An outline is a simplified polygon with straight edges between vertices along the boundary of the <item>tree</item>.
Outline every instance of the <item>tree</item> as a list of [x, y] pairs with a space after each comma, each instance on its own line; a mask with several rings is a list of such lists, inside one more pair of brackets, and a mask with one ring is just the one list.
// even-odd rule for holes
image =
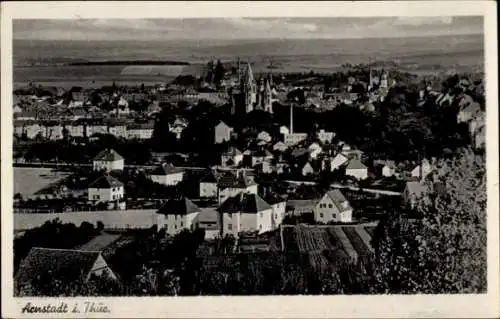
[[225, 69], [223, 65], [220, 60], [218, 60], [216, 66], [215, 65], [214, 79], [213, 79], [215, 84], [218, 85], [219, 85], [223, 78], [225, 73]]
[[452, 159], [440, 160], [437, 164], [438, 169], [425, 184], [427, 190], [421, 198], [418, 210], [422, 217], [416, 220], [411, 221], [396, 212], [380, 224], [374, 239], [376, 251], [374, 278], [374, 285], [376, 292], [395, 293], [479, 293], [486, 291], [486, 182], [485, 156], [474, 154], [470, 149], [464, 149]]

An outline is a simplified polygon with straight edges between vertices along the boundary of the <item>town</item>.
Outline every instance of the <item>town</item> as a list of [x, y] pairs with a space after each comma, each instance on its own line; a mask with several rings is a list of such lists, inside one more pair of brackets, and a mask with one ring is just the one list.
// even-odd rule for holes
[[[366, 293], [376, 247], [374, 241], [381, 220], [397, 210], [409, 221], [421, 219], [418, 208], [442, 162], [464, 148], [482, 157], [485, 149], [485, 103], [483, 73], [417, 75], [377, 62], [344, 66], [342, 71], [318, 73], [253, 72], [253, 63], [236, 57], [231, 61], [211, 60], [198, 71], [182, 65], [161, 66], [178, 75], [169, 83], [124, 85], [110, 81], [109, 86], [60, 88], [31, 84], [13, 91], [13, 158], [15, 174], [14, 212], [16, 285], [18, 295], [82, 294], [82, 290], [114, 295], [290, 294], [299, 293]], [[60, 281], [76, 283], [71, 287], [57, 289], [48, 284], [58, 278], [35, 276], [45, 270], [56, 272], [65, 263], [68, 278]]]

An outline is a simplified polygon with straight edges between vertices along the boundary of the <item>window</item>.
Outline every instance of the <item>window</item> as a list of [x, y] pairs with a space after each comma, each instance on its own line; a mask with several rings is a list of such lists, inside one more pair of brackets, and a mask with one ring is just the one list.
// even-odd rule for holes
[[232, 230], [232, 224], [228, 224], [228, 230]]
[[183, 227], [183, 222], [181, 220], [180, 226]]
[[263, 212], [260, 212], [260, 217], [263, 218]]
[[332, 204], [328, 204], [329, 209], [330, 208], [333, 208], [333, 205]]
[[332, 218], [334, 219], [338, 219], [337, 218], [336, 214], [332, 214]]
[[320, 215], [320, 218], [323, 218], [324, 214], [323, 216], [323, 213], [318, 214]]
[[260, 223], [259, 228], [260, 229], [262, 229], [262, 225]]
[[99, 200], [99, 195], [93, 195], [93, 199], [95, 200]]
[[278, 217], [276, 213], [274, 215], [275, 220], [276, 219], [278, 218]]
[[232, 213], [228, 213], [229, 218], [232, 218]]
[[175, 229], [177, 229], [177, 225], [175, 225]]

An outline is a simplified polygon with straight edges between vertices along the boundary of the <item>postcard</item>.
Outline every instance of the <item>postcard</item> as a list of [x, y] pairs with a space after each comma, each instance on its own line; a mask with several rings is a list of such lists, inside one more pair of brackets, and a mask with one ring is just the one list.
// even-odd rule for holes
[[157, 317], [188, 318], [473, 317], [499, 316], [499, 219], [497, 25], [494, 1], [214, 2], [15, 2], [2, 3], [2, 137], [2, 318], [140, 318]]

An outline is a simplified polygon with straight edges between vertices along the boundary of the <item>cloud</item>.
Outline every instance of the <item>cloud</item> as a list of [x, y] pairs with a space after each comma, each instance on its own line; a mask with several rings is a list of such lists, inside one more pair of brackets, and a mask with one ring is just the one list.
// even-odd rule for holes
[[413, 26], [430, 25], [437, 25], [441, 24], [448, 25], [452, 23], [453, 21], [453, 17], [449, 16], [444, 16], [446, 17], [398, 17], [395, 22], [395, 25], [409, 25]]
[[258, 39], [281, 38], [354, 38], [407, 37], [437, 35], [470, 34], [483, 34], [483, 21], [481, 17], [409, 17], [359, 18], [335, 17], [333, 18], [243, 18], [191, 19], [117, 19], [55, 20], [14, 20], [14, 39], [81, 40], [133, 40], [204, 39]]

